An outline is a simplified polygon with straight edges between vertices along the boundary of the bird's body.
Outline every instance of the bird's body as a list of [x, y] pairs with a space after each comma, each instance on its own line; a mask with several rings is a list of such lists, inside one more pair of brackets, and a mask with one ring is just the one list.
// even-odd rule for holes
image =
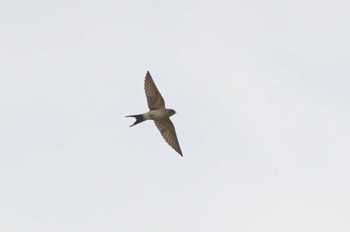
[[176, 113], [175, 112], [175, 111], [171, 109], [161, 109], [159, 110], [151, 110], [143, 114], [144, 119], [149, 120], [160, 120], [168, 118]]
[[146, 120], [153, 120], [161, 133], [166, 142], [182, 156], [182, 152], [177, 138], [175, 128], [169, 117], [175, 114], [175, 110], [166, 108], [164, 100], [157, 88], [149, 72], [147, 72], [145, 79], [145, 91], [147, 99], [148, 106], [150, 110], [143, 114], [129, 115], [125, 117], [133, 117], [137, 120], [130, 127], [138, 124]]

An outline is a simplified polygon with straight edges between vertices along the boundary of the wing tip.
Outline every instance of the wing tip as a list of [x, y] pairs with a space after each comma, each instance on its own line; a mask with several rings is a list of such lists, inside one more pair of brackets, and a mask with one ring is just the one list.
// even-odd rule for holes
[[176, 149], [174, 147], [174, 151], [175, 149], [177, 153], [178, 152], [181, 156], [182, 158], [183, 156], [183, 154], [181, 149], [179, 145], [178, 146]]
[[175, 151], [180, 155], [181, 155], [182, 158], [183, 156], [183, 154], [179, 144], [177, 146], [173, 147], [173, 146], [169, 144], [171, 146], [172, 146]]

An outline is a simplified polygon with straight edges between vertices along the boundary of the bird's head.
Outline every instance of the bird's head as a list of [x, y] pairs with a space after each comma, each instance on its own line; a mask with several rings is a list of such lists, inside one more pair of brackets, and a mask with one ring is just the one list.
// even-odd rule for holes
[[172, 109], [167, 109], [167, 112], [169, 116], [171, 116], [177, 113], [176, 112], [176, 111]]

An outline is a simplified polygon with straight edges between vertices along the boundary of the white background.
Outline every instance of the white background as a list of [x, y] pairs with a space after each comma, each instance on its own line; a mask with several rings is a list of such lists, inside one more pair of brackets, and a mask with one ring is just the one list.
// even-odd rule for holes
[[[0, 9], [0, 231], [9, 232], [71, 232], [103, 231], [184, 232], [329, 231], [350, 232], [350, 103], [350, 5], [349, 1], [284, 0], [154, 1], [80, 1], [9, 1], [3, 0]], [[145, 122], [129, 129], [134, 120], [123, 116], [148, 111], [143, 87], [144, 77], [148, 69], [169, 107], [178, 112], [172, 117], [184, 155], [180, 156], [167, 145], [152, 122]]]

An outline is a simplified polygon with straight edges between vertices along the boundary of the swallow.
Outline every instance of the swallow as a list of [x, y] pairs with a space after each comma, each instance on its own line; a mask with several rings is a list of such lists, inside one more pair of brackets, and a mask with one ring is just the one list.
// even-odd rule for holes
[[167, 143], [177, 152], [182, 156], [183, 156], [177, 137], [174, 125], [170, 119], [170, 117], [177, 113], [174, 109], [166, 109], [164, 100], [161, 94], [157, 88], [153, 80], [148, 70], [145, 77], [144, 88], [147, 100], [149, 111], [145, 113], [141, 114], [131, 115], [125, 117], [134, 117], [136, 120], [130, 127], [134, 126], [138, 124], [147, 120], [153, 120], [156, 126]]

